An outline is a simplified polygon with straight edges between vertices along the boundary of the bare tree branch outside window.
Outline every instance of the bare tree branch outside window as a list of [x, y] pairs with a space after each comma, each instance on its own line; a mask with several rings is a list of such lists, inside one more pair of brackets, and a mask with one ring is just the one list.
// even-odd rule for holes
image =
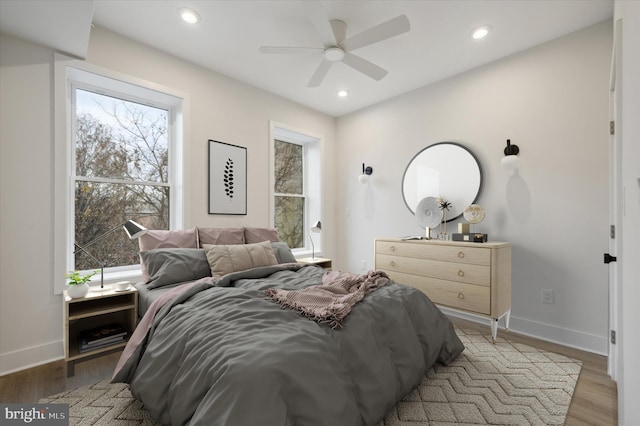
[[274, 182], [275, 202], [275, 225], [281, 240], [287, 242], [291, 248], [297, 248], [304, 247], [304, 217], [305, 207], [303, 157], [303, 149], [301, 145], [275, 140], [274, 145], [275, 156]]
[[[82, 246], [112, 228], [132, 218], [150, 229], [169, 229], [169, 198], [170, 192], [168, 172], [169, 151], [168, 124], [168, 111], [158, 108], [76, 88], [75, 135], [75, 241]], [[105, 262], [107, 266], [121, 266], [139, 263], [137, 241], [129, 241], [125, 233], [116, 231], [88, 249], [94, 257]], [[98, 268], [94, 260], [81, 253], [76, 253], [75, 269], [84, 270]]]

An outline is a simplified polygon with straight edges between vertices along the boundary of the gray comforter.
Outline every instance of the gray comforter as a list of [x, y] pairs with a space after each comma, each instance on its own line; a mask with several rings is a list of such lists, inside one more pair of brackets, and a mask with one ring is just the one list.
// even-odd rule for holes
[[423, 293], [411, 287], [390, 283], [370, 294], [355, 306], [339, 330], [314, 322], [265, 298], [264, 290], [271, 287], [294, 289], [320, 284], [323, 271], [316, 267], [290, 267], [273, 267], [239, 273], [216, 284], [197, 285], [158, 312], [146, 341], [113, 380], [130, 382], [132, 394], [142, 402], [156, 420], [165, 424], [253, 426], [258, 425], [327, 425], [336, 426], [375, 425], [404, 396], [417, 386], [426, 370], [437, 361], [448, 364], [464, 349], [450, 322]]

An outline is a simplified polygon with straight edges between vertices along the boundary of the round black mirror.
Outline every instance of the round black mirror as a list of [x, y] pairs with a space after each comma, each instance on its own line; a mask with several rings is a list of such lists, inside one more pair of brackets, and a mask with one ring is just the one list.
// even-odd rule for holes
[[441, 142], [429, 146], [417, 153], [409, 163], [405, 171], [402, 181], [402, 194], [407, 207], [414, 215], [418, 204], [424, 197], [432, 197], [445, 199], [452, 205], [446, 213], [446, 222], [452, 221], [460, 217], [468, 206], [476, 202], [481, 192], [483, 184], [483, 176], [480, 163], [474, 154], [468, 149], [460, 144], [452, 142]]

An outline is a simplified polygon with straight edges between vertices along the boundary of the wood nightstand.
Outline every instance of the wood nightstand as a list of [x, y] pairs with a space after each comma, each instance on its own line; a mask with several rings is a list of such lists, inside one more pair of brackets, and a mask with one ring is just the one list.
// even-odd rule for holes
[[115, 323], [121, 325], [127, 332], [127, 341], [136, 327], [138, 306], [137, 291], [133, 286], [124, 291], [115, 291], [111, 287], [107, 287], [103, 290], [92, 288], [86, 297], [74, 299], [69, 297], [66, 290], [63, 292], [64, 300], [64, 310], [63, 315], [65, 359], [67, 363], [67, 376], [70, 377], [74, 375], [75, 362], [104, 355], [121, 349], [126, 345], [126, 341], [80, 353], [79, 344], [79, 337], [81, 332]]
[[297, 259], [297, 262], [302, 264], [311, 265], [316, 265], [321, 267], [325, 269], [331, 269], [332, 267], [332, 260], [328, 258], [321, 258], [318, 257], [314, 258], [305, 258]]

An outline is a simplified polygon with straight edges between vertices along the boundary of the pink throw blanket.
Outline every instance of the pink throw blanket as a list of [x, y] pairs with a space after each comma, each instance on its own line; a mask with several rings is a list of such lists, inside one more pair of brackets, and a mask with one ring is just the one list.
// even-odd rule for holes
[[266, 296], [280, 304], [284, 308], [296, 310], [310, 319], [322, 323], [327, 321], [332, 328], [342, 327], [343, 320], [350, 312], [353, 306], [363, 299], [365, 295], [385, 285], [390, 281], [388, 275], [381, 271], [370, 271], [366, 274], [360, 275], [336, 271], [331, 271], [324, 274], [322, 280], [322, 285], [311, 286], [300, 290], [287, 290], [272, 288], [265, 290]]

